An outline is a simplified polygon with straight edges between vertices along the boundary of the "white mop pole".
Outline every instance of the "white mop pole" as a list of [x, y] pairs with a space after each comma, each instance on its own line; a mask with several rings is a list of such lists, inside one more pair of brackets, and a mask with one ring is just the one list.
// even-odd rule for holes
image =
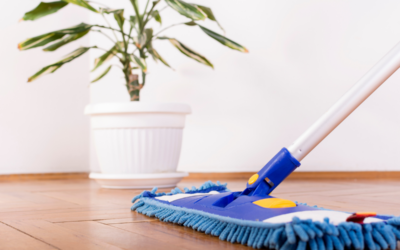
[[310, 152], [346, 118], [381, 85], [400, 67], [400, 43], [399, 43], [391, 50], [371, 69], [342, 97], [318, 120], [295, 141], [288, 149], [294, 158], [300, 161]]

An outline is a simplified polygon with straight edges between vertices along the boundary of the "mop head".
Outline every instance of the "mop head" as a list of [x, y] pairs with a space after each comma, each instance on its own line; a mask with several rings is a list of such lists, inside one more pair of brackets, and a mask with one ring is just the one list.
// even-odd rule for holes
[[156, 193], [157, 187], [151, 191], [145, 191], [132, 199], [134, 204], [131, 209], [148, 216], [157, 218], [165, 222], [169, 222], [193, 228], [195, 230], [218, 237], [219, 239], [250, 246], [254, 248], [283, 249], [339, 250], [350, 249], [369, 249], [373, 250], [386, 249], [396, 249], [397, 243], [400, 239], [400, 217], [377, 215], [372, 215], [348, 213], [324, 209], [280, 199], [267, 195], [263, 197], [240, 195], [241, 192], [232, 192], [226, 188], [226, 184], [214, 183], [208, 181], [199, 188], [184, 188], [184, 192], [176, 188], [169, 193]]

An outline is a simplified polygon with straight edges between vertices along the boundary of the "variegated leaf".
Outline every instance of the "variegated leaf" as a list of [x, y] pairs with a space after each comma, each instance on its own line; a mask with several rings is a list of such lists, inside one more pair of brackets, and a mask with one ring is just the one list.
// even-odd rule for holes
[[180, 0], [165, 0], [168, 5], [173, 9], [182, 15], [187, 17], [193, 20], [202, 20], [206, 19], [207, 15], [199, 8], [196, 5], [190, 4]]
[[34, 9], [30, 11], [25, 13], [22, 19], [23, 20], [32, 20], [30, 21], [36, 20], [42, 17], [52, 14], [56, 12], [67, 5], [68, 3], [69, 2], [61, 1], [56, 1], [54, 2], [42, 2]]
[[136, 37], [134, 37], [134, 42], [136, 47], [140, 49], [146, 44], [147, 38], [146, 34], [144, 33], [142, 34], [140, 34]]
[[[98, 58], [96, 58], [94, 64], [94, 69], [93, 67], [92, 72], [94, 71], [103, 64], [103, 63], [108, 61], [114, 57], [118, 52], [117, 44], [113, 46], [113, 47]], [[121, 41], [119, 45], [122, 46], [122, 45]]]
[[177, 40], [173, 38], [164, 37], [160, 37], [157, 39], [165, 40], [169, 40], [173, 46], [174, 46], [182, 53], [190, 58], [191, 58], [201, 63], [211, 67], [213, 68], [213, 66], [211, 62], [203, 56], [191, 49]]
[[125, 21], [124, 14], [124, 10], [120, 10], [114, 13], [114, 17], [117, 22], [118, 26], [122, 29], [123, 26]]
[[198, 25], [206, 34], [222, 44], [232, 49], [237, 50], [242, 52], [247, 53], [248, 51], [245, 47], [227, 38], [226, 37], [216, 33], [200, 25]]
[[130, 60], [134, 63], [138, 65], [145, 74], [147, 71], [147, 66], [146, 61], [142, 58], [140, 58], [133, 54], [130, 55]]
[[220, 28], [220, 29], [224, 31], [223, 27], [220, 24], [217, 20], [212, 10], [211, 9], [211, 8], [204, 6], [195, 4], [199, 8], [207, 15], [208, 19], [209, 19], [217, 23]]
[[149, 52], [152, 56], [155, 61], [160, 60], [165, 66], [170, 67], [171, 67], [161, 56], [153, 47], [147, 51], [149, 51]]
[[153, 35], [153, 29], [150, 28], [145, 30], [145, 33], [147, 37], [146, 46], [147, 50], [151, 56], [152, 56], [153, 60], [157, 62], [158, 60], [162, 62], [162, 63], [168, 67], [171, 67], [159, 54], [153, 47], [152, 43]]
[[43, 68], [28, 79], [28, 82], [31, 82], [41, 76], [51, 73], [55, 72], [58, 69], [63, 65], [77, 58], [85, 53], [90, 49], [94, 47], [80, 47], [71, 53], [67, 55], [62, 59], [53, 64], [47, 66]]
[[112, 67], [111, 65], [108, 67], [106, 67], [108, 68], [97, 77], [93, 80], [90, 82], [92, 83], [96, 82], [100, 80], [102, 78], [109, 72]]
[[152, 11], [151, 14], [154, 18], [155, 20], [161, 24], [162, 24], [162, 20], [160, 15], [158, 11], [159, 10], [154, 10], [156, 11]]
[[90, 30], [87, 30], [80, 33], [68, 35], [68, 36], [57, 42], [50, 45], [43, 49], [43, 51], [54, 51], [63, 46], [69, 43], [78, 39], [79, 39], [87, 34]]
[[43, 46], [49, 43], [53, 42], [62, 38], [66, 35], [69, 34], [77, 34], [91, 29], [93, 25], [84, 24], [86, 23], [81, 23], [81, 24], [74, 26], [70, 28], [59, 30], [51, 32], [31, 38], [28, 39], [18, 44], [18, 48], [21, 50], [26, 50], [31, 49], [37, 47]]
[[18, 49], [21, 50], [26, 50], [38, 47], [43, 46], [54, 41], [61, 39], [66, 34], [58, 33], [49, 33], [38, 36], [34, 37], [35, 38], [30, 38], [18, 44]]
[[85, 0], [63, 0], [63, 1], [73, 4], [83, 7], [94, 12], [98, 13], [98, 11], [93, 7]]

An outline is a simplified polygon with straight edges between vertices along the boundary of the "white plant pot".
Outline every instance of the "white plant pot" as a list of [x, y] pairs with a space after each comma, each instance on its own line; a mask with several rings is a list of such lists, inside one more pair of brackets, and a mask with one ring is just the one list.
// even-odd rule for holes
[[102, 174], [92, 173], [90, 177], [97, 180], [103, 187], [128, 188], [143, 188], [147, 175], [149, 180], [156, 186], [158, 180], [163, 187], [174, 186], [188, 173], [176, 173], [181, 149], [183, 129], [185, 124], [185, 115], [192, 113], [190, 108], [187, 104], [129, 102], [131, 103], [113, 103], [91, 104], [85, 108], [85, 114], [90, 115], [92, 132], [97, 156]]

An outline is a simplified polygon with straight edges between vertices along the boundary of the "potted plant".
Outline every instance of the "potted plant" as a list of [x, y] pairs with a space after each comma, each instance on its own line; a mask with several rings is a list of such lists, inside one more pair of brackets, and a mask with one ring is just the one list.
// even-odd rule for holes
[[[214, 67], [210, 61], [178, 40], [164, 35], [164, 31], [178, 25], [186, 25], [198, 28], [211, 38], [229, 48], [243, 52], [247, 52], [246, 48], [235, 42], [201, 25], [201, 21], [207, 19], [215, 22], [220, 26], [211, 9], [201, 5], [188, 3], [181, 0], [168, 0], [144, 1], [144, 7], [139, 5], [139, 0], [130, 0], [135, 14], [128, 17], [124, 15], [124, 9], [112, 9], [101, 4], [84, 0], [64, 0], [54, 2], [42, 2], [34, 9], [28, 12], [23, 16], [22, 20], [36, 20], [57, 12], [69, 4], [75, 4], [100, 15], [105, 19], [107, 25], [81, 23], [72, 27], [46, 33], [26, 40], [18, 44], [19, 50], [25, 50], [42, 47], [45, 52], [54, 51], [63, 46], [81, 38], [91, 32], [97, 32], [107, 37], [111, 42], [110, 48], [102, 48], [95, 46], [78, 48], [60, 60], [43, 68], [29, 78], [28, 82], [35, 80], [39, 77], [56, 71], [65, 64], [70, 62], [91, 50], [100, 50], [105, 52], [95, 60], [93, 71], [103, 67], [113, 58], [118, 58], [125, 83], [131, 102], [127, 103], [109, 103], [90, 105], [85, 108], [85, 113], [90, 115], [96, 150], [102, 174], [90, 174], [91, 178], [97, 179], [104, 187], [124, 188], [159, 186], [174, 186], [186, 173], [176, 173], [180, 153], [185, 116], [191, 112], [189, 106], [185, 104], [167, 103], [140, 103], [140, 92], [147, 82], [147, 65], [146, 61], [150, 58], [163, 64], [168, 67], [170, 66], [152, 45], [155, 39], [168, 41], [183, 54], [209, 67]], [[188, 19], [186, 22], [171, 25], [156, 32], [148, 25], [154, 22], [162, 23], [161, 11], [166, 8], [170, 8]], [[114, 65], [110, 63], [91, 83], [98, 81], [106, 75]], [[110, 15], [113, 19], [114, 27], [109, 22]]]

